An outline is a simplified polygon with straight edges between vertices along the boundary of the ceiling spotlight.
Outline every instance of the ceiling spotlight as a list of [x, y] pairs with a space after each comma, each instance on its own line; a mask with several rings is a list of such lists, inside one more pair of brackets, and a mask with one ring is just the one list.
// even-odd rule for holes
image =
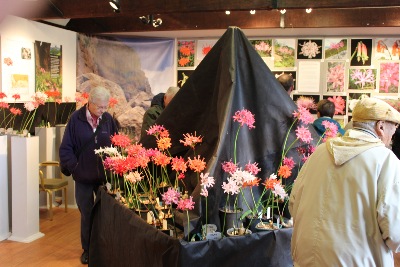
[[281, 15], [282, 14], [285, 14], [286, 13], [286, 9], [284, 9], [280, 10]]
[[254, 15], [256, 12], [255, 10], [250, 10], [250, 14]]
[[162, 19], [160, 18], [155, 19], [157, 20], [153, 20], [153, 27], [157, 27], [161, 26], [162, 22]]
[[228, 10], [226, 11], [225, 12], [226, 15], [230, 15], [230, 11]]
[[148, 25], [152, 25], [154, 27], [158, 27], [162, 25], [162, 19], [160, 18], [154, 19], [154, 17], [151, 13], [151, 15], [143, 16], [139, 17], [139, 20], [144, 24]]
[[111, 7], [112, 7], [114, 12], [119, 13], [120, 11], [120, 0], [110, 0], [109, 3]]
[[306, 13], [311, 13], [312, 12], [312, 8], [308, 8], [307, 10], [306, 8]]

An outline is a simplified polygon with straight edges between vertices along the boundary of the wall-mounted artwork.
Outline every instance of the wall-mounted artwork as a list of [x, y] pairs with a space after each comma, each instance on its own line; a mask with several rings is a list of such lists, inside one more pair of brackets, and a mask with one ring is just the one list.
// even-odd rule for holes
[[346, 103], [347, 97], [345, 96], [331, 96], [325, 95], [324, 94], [323, 99], [327, 99], [331, 101], [335, 104], [335, 114], [333, 115], [346, 115]]
[[303, 93], [308, 92], [317, 93], [315, 92], [320, 92], [320, 82], [321, 62], [317, 60], [310, 61], [312, 60], [299, 60], [298, 64], [299, 68], [298, 73], [298, 78], [297, 89], [298, 91]]
[[178, 51], [177, 55], [178, 67], [194, 67], [195, 49], [195, 41], [193, 40], [181, 40], [179, 41], [178, 42]]
[[262, 40], [250, 40], [250, 42], [253, 46], [257, 52], [261, 57], [271, 57], [272, 55], [272, 39], [264, 39]]
[[379, 89], [379, 93], [398, 93], [399, 81], [399, 63], [397, 62], [386, 62], [384, 63], [380, 63], [380, 70]]
[[195, 70], [178, 70], [177, 75], [177, 80], [178, 87], [182, 88], [182, 87], [185, 83], [189, 77], [194, 71]]
[[351, 52], [350, 65], [353, 66], [371, 66], [372, 39], [351, 39]]
[[277, 78], [281, 75], [284, 74], [288, 74], [292, 76], [293, 78], [294, 85], [294, 89], [292, 90], [296, 90], [296, 80], [297, 82], [296, 75], [296, 71], [272, 71], [273, 75], [274, 73], [275, 78]]
[[55, 101], [62, 98], [62, 46], [45, 42], [35, 41], [35, 77], [36, 79], [35, 90], [46, 93], [49, 96], [48, 101]]
[[322, 59], [322, 39], [298, 39], [297, 55], [297, 59]]
[[273, 43], [274, 45], [274, 67], [278, 68], [285, 67], [295, 67], [295, 39], [275, 39]]
[[349, 69], [349, 84], [348, 89], [361, 90], [374, 90], [376, 87], [376, 69]]
[[309, 103], [312, 101], [312, 104], [309, 106], [308, 107], [311, 114], [317, 114], [316, 106], [317, 104], [320, 100], [320, 95], [315, 95], [297, 94], [293, 94], [293, 101], [295, 102], [300, 101], [304, 101], [304, 100]]
[[376, 38], [375, 41], [374, 49], [375, 53], [375, 59], [380, 60], [399, 60], [400, 58], [400, 38]]
[[197, 41], [196, 54], [196, 58], [199, 62], [202, 61], [205, 56], [210, 52], [212, 48], [218, 40], [217, 39], [214, 39], [210, 40], [199, 40]]
[[6, 37], [1, 37], [1, 68], [2, 76], [1, 83], [2, 92], [8, 97], [2, 100], [14, 103], [16, 99], [11, 97], [17, 93], [20, 97], [17, 102], [30, 101], [35, 89], [34, 66], [34, 60], [32, 60], [33, 42], [22, 42], [9, 39]]
[[346, 59], [347, 57], [347, 39], [345, 38], [342, 39], [338, 38], [326, 38], [325, 41], [324, 45], [325, 49], [325, 59]]
[[348, 96], [348, 112], [350, 112], [351, 113], [358, 101], [362, 99], [367, 97], [371, 97], [371, 94], [369, 93], [349, 93]]
[[327, 77], [326, 84], [327, 82], [326, 91], [329, 92], [344, 92], [345, 86], [345, 63], [344, 61], [340, 62], [334, 61], [332, 62], [328, 62], [327, 65]]

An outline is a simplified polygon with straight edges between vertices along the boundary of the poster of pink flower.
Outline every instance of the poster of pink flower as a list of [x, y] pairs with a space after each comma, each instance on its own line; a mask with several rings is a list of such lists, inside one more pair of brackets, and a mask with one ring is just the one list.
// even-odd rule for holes
[[211, 50], [218, 40], [216, 39], [211, 39], [209, 40], [199, 40], [197, 41], [196, 54], [196, 58], [200, 63], [204, 58]]
[[347, 97], [345, 96], [331, 96], [325, 95], [324, 94], [323, 99], [327, 99], [334, 103], [335, 105], [335, 111], [334, 115], [345, 115], [346, 113], [346, 101]]
[[399, 60], [400, 58], [400, 38], [376, 38], [375, 41], [374, 49], [375, 53], [375, 59], [380, 60]]
[[380, 70], [379, 89], [379, 93], [398, 93], [399, 79], [399, 63], [397, 62], [386, 62], [380, 64]]
[[253, 46], [257, 52], [261, 57], [271, 57], [272, 55], [272, 39], [264, 39], [262, 40], [250, 40], [250, 42]]
[[297, 49], [298, 53], [297, 55], [297, 59], [322, 59], [322, 39], [298, 39], [298, 45]]
[[372, 90], [376, 88], [376, 69], [349, 69], [349, 84], [348, 89], [367, 90]]
[[343, 92], [344, 90], [345, 84], [344, 79], [345, 81], [345, 62], [328, 62], [327, 71], [327, 92]]
[[273, 41], [274, 47], [274, 67], [295, 67], [295, 43], [296, 43], [295, 39], [276, 39]]
[[328, 38], [326, 39], [325, 40], [324, 46], [325, 54], [325, 59], [346, 59], [347, 57], [347, 39], [345, 38]]
[[194, 67], [194, 63], [195, 45], [195, 41], [193, 40], [179, 40], [178, 43], [178, 54], [177, 52], [178, 67]]

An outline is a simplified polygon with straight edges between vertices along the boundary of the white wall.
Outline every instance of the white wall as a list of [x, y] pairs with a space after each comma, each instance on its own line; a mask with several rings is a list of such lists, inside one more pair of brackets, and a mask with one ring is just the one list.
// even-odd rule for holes
[[[36, 41], [41, 41], [59, 45], [62, 45], [62, 74], [63, 84], [62, 89], [63, 93], [63, 97], [69, 97], [72, 101], [75, 99], [76, 85], [76, 33], [55, 27], [13, 16], [10, 16], [0, 23], [0, 35], [2, 39], [10, 39], [17, 42], [26, 43], [33, 43]], [[3, 60], [3, 55], [1, 55], [1, 59]], [[4, 65], [2, 61], [0, 65]]]

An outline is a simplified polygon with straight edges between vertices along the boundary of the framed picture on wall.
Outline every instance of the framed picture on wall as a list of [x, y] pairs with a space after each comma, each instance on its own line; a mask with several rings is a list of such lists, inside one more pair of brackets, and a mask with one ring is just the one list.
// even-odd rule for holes
[[196, 58], [198, 62], [198, 63], [202, 61], [206, 55], [210, 52], [212, 48], [218, 40], [216, 39], [212, 39], [208, 40], [199, 40], [197, 41]]
[[374, 58], [378, 60], [399, 60], [400, 58], [400, 38], [387, 38], [383, 37], [381, 38], [377, 38], [375, 39], [374, 50], [375, 54]]
[[353, 68], [349, 69], [348, 89], [359, 90], [372, 90], [376, 89], [376, 76], [377, 72], [376, 69], [368, 69]]
[[345, 38], [326, 38], [325, 41], [324, 45], [325, 55], [325, 59], [334, 60], [346, 59], [347, 57], [347, 47], [348, 49], [347, 43], [347, 39]]
[[295, 39], [274, 39], [273, 42], [274, 47], [273, 51], [274, 55], [274, 67], [276, 68], [295, 67], [295, 47], [296, 43]]
[[250, 40], [250, 42], [253, 46], [258, 54], [262, 57], [272, 57], [272, 39], [264, 39], [260, 40]]
[[323, 40], [321, 39], [298, 39], [297, 48], [297, 59], [322, 59], [322, 44]]
[[177, 57], [178, 67], [194, 67], [195, 51], [195, 40], [178, 40], [177, 50]]
[[345, 96], [333, 96], [325, 95], [324, 94], [323, 99], [327, 99], [331, 101], [335, 104], [335, 115], [346, 115], [346, 105], [347, 97]]
[[351, 47], [351, 52], [350, 65], [353, 66], [371, 66], [372, 44], [372, 39], [351, 39], [351, 44], [350, 49]]
[[349, 93], [348, 96], [348, 112], [351, 113], [358, 101], [363, 98], [367, 97], [371, 97], [371, 93]]
[[177, 81], [178, 87], [182, 88], [182, 87], [189, 77], [194, 71], [195, 70], [178, 70], [177, 73]]
[[381, 62], [380, 64], [379, 79], [379, 93], [394, 94], [398, 94], [399, 90], [398, 91], [399, 85], [399, 62]]
[[326, 84], [326, 92], [330, 93], [335, 92], [344, 92], [345, 88], [345, 61], [328, 61], [327, 63]]
[[320, 95], [316, 95], [298, 94], [293, 94], [293, 101], [297, 103], [297, 101], [305, 101], [308, 103], [312, 103], [308, 105], [309, 110], [311, 114], [317, 114], [316, 108], [316, 104], [318, 103], [320, 99]]

